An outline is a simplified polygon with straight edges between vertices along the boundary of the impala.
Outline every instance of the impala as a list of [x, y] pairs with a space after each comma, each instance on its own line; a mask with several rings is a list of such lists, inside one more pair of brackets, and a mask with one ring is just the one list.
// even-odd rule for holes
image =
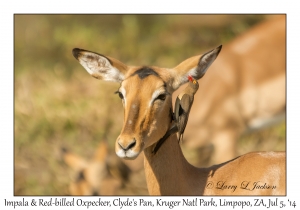
[[[274, 124], [285, 119], [286, 99], [286, 73], [286, 19], [285, 15], [278, 15], [255, 26], [239, 36], [222, 48], [222, 52], [206, 74], [204, 79], [199, 83], [199, 90], [197, 91], [187, 126], [185, 130], [184, 137], [185, 146], [196, 149], [208, 145], [213, 145], [212, 154], [210, 158], [210, 164], [220, 163], [232, 159], [237, 155], [236, 146], [237, 139], [243, 134], [258, 130]], [[173, 94], [177, 95], [182, 91], [184, 87], [182, 87]]]
[[102, 141], [99, 145], [94, 155], [90, 161], [64, 148], [62, 150], [62, 158], [65, 163], [74, 171], [75, 177], [71, 181], [69, 185], [69, 193], [72, 195], [114, 195], [119, 193], [119, 192], [128, 182], [132, 172], [128, 166], [126, 165], [118, 158], [114, 155], [110, 154], [106, 143]]
[[120, 134], [117, 138], [115, 144], [115, 151], [120, 158], [129, 159], [136, 159], [143, 151], [145, 173], [149, 195], [285, 195], [285, 152], [259, 152], [246, 154], [224, 163], [206, 168], [197, 168], [187, 162], [182, 153], [176, 134], [170, 135], [155, 153], [153, 152], [160, 139], [167, 133], [173, 123], [172, 93], [182, 85], [188, 81], [188, 75], [198, 80], [203, 77], [209, 67], [217, 57], [222, 47], [222, 45], [204, 54], [189, 58], [182, 62], [174, 68], [163, 68], [152, 66], [128, 66], [114, 58], [78, 48], [73, 49], [73, 55], [86, 70], [94, 77], [98, 79], [120, 83], [120, 87], [116, 92], [122, 100], [124, 111], [124, 124]]

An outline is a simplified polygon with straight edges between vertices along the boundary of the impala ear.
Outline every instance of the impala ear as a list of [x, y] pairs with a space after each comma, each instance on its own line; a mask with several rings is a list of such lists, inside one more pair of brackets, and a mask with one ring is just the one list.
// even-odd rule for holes
[[97, 149], [93, 158], [93, 160], [100, 162], [105, 162], [108, 155], [108, 146], [106, 142], [106, 140], [105, 142], [104, 140], [100, 142], [98, 147], [97, 148]]
[[189, 75], [198, 80], [203, 77], [209, 67], [214, 61], [216, 59], [222, 48], [222, 44], [220, 46], [208, 52], [207, 52], [201, 56], [195, 56], [185, 60], [173, 69], [174, 77], [173, 88], [174, 90], [178, 89], [181, 85], [187, 82], [188, 82], [188, 77]]
[[124, 80], [124, 76], [127, 70], [127, 66], [121, 62], [116, 59], [104, 56], [100, 54], [85, 50], [76, 48], [75, 47], [72, 51], [73, 56], [77, 59], [82, 66], [94, 77], [101, 80], [117, 82], [121, 82]]

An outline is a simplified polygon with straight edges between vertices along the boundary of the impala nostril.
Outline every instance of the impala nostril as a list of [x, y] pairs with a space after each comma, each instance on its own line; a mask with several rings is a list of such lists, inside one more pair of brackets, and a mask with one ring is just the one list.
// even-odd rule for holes
[[135, 138], [131, 141], [133, 142], [130, 142], [127, 148], [127, 150], [132, 148], [136, 145], [136, 141]]
[[130, 142], [126, 143], [122, 142], [119, 138], [118, 143], [118, 144], [122, 149], [126, 151], [132, 148], [136, 145], [136, 140], [134, 137]]
[[124, 148], [121, 142], [119, 141], [121, 140], [118, 140], [118, 144], [124, 151]]

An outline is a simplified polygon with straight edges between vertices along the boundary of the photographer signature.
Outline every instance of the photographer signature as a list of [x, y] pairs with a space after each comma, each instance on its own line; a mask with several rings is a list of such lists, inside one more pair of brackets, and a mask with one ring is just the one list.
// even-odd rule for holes
[[269, 183], [258, 181], [244, 181], [238, 185], [230, 184], [225, 181], [218, 181], [217, 183], [209, 182], [206, 184], [206, 188], [211, 189], [213, 188], [221, 190], [230, 190], [233, 192], [239, 187], [240, 189], [252, 191], [255, 190], [276, 189], [276, 186], [272, 185], [267, 184]]

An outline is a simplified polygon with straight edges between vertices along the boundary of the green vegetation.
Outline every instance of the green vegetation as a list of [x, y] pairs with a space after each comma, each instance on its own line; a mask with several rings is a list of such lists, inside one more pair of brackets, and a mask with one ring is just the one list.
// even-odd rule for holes
[[[15, 15], [14, 42], [14, 100], [14, 148], [15, 180], [14, 189], [15, 195], [63, 195], [68, 194], [67, 185], [70, 179], [70, 172], [60, 159], [60, 148], [64, 146], [86, 157], [90, 157], [93, 153], [100, 140], [107, 139], [112, 147], [122, 125], [123, 115], [123, 109], [118, 97], [113, 93], [120, 85], [97, 80], [89, 76], [73, 57], [71, 51], [76, 47], [90, 50], [114, 57], [129, 65], [153, 65], [165, 67], [171, 67], [188, 57], [199, 54], [206, 50], [227, 42], [256, 23], [266, 18], [262, 15], [126, 15]], [[245, 152], [244, 145], [251, 145], [251, 150], [255, 150], [252, 143], [254, 138], [256, 147], [260, 148], [262, 140], [271, 136], [274, 148], [285, 149], [285, 123], [251, 138], [245, 137], [239, 142], [240, 152]]]

